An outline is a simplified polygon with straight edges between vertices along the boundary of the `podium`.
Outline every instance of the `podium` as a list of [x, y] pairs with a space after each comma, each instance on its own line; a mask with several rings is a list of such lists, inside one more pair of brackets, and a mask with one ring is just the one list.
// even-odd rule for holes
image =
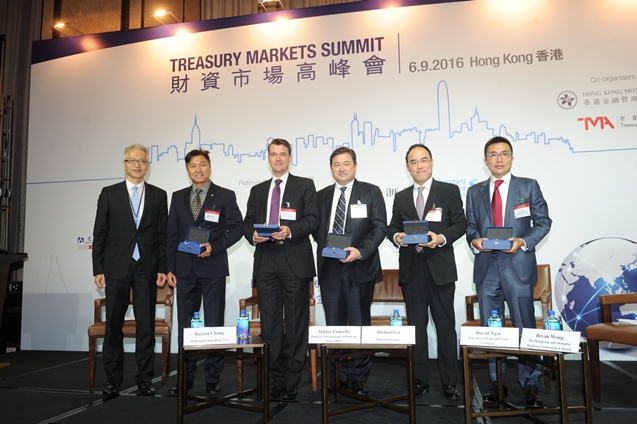
[[[4, 334], [6, 332], [2, 325], [2, 324], [9, 285], [10, 276], [13, 271], [23, 268], [23, 261], [27, 260], [28, 256], [26, 253], [0, 253], [0, 334]], [[0, 364], [0, 367], [8, 365], [9, 364]]]

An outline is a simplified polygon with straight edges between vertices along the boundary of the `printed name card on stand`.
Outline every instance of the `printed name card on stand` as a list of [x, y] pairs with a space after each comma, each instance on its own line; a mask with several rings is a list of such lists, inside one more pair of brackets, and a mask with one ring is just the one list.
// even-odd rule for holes
[[362, 326], [362, 344], [411, 345], [415, 345], [415, 326]]
[[218, 345], [237, 344], [237, 336], [236, 327], [232, 327], [211, 327], [189, 328], [184, 328], [184, 346], [195, 346]]
[[497, 327], [465, 327], [464, 325], [461, 329], [461, 335], [460, 344], [468, 346], [482, 346], [506, 348], [519, 348], [519, 331], [517, 328]]
[[309, 333], [308, 342], [312, 344], [360, 344], [361, 340], [361, 326], [309, 326]]
[[577, 331], [564, 331], [548, 330], [524, 328], [522, 334], [520, 345], [521, 348], [533, 350], [539, 350], [555, 352], [559, 352], [578, 353], [580, 344], [581, 333]]

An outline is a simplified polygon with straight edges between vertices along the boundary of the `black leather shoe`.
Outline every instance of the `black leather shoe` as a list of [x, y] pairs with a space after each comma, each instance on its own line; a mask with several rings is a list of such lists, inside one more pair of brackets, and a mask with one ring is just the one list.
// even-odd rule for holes
[[298, 394], [298, 392], [296, 386], [285, 386], [281, 394], [281, 400], [284, 401], [293, 401], [297, 398]]
[[[350, 388], [350, 383], [347, 381], [340, 381], [339, 388], [341, 390], [349, 390]], [[336, 392], [336, 386], [335, 382], [332, 382], [328, 384], [328, 393], [332, 394]]]
[[151, 381], [149, 380], [145, 380], [138, 384], [138, 388], [140, 392], [141, 396], [154, 396], [155, 394], [155, 388]]
[[104, 387], [102, 393], [104, 398], [109, 398], [113, 397], [118, 396], [119, 392], [119, 385], [117, 382], [113, 381], [108, 381]]
[[414, 383], [414, 388], [415, 394], [416, 396], [420, 396], [424, 394], [428, 394], [430, 391], [430, 387], [429, 383], [424, 384], [421, 380], [417, 379], [416, 379]]
[[368, 393], [368, 392], [366, 388], [366, 384], [363, 382], [352, 382], [351, 385], [350, 390], [356, 394], [361, 395], [365, 395], [365, 397]]
[[525, 398], [528, 408], [541, 408], [543, 405], [543, 400], [541, 397], [539, 389], [534, 385], [530, 385], [525, 388]]
[[[487, 392], [483, 396], [483, 401], [490, 403], [498, 403], [499, 401], [498, 390], [498, 386], [497, 382], [492, 382], [491, 386]], [[508, 395], [508, 389], [506, 385], [503, 385], [503, 396], [505, 399]]]
[[207, 395], [211, 396], [218, 395], [221, 391], [221, 389], [219, 385], [217, 384], [208, 384], [207, 382], [206, 387], [206, 391]]
[[445, 398], [451, 400], [456, 400], [460, 399], [460, 395], [457, 391], [454, 385], [444, 385], [443, 388], [443, 393]]
[[269, 391], [269, 399], [272, 401], [282, 401], [282, 395], [285, 388], [285, 386], [280, 382], [276, 382], [278, 383], [273, 383]]
[[[167, 393], [168, 396], [174, 397], [178, 396], [178, 388], [179, 387], [175, 386], [169, 389]], [[189, 390], [193, 389], [194, 385], [194, 384], [188, 386], [188, 390]]]

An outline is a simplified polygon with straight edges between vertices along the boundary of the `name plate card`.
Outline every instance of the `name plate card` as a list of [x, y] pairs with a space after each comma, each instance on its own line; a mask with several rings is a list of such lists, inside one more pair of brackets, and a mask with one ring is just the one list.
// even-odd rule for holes
[[554, 352], [560, 352], [577, 353], [579, 352], [581, 333], [577, 331], [559, 331], [553, 330], [531, 329], [524, 328], [522, 334], [520, 347], [525, 349], [549, 351]]
[[415, 326], [362, 326], [362, 344], [373, 344], [396, 345], [415, 345]]
[[236, 327], [203, 327], [199, 328], [184, 328], [184, 346], [195, 346], [220, 345], [237, 344], [237, 338]]
[[483, 346], [507, 348], [519, 348], [519, 331], [517, 328], [497, 327], [466, 327], [462, 326], [460, 344], [468, 346]]
[[361, 340], [361, 326], [309, 326], [309, 335], [308, 342], [312, 344], [360, 344]]

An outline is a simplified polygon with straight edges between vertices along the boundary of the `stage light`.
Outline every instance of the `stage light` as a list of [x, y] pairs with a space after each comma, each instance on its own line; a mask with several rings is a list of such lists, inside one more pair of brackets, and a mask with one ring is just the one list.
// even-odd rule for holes
[[155, 18], [159, 23], [163, 25], [167, 25], [161, 18], [165, 17], [166, 15], [170, 15], [175, 21], [177, 23], [181, 23], [181, 20], [180, 20], [173, 14], [171, 10], [165, 11], [167, 10], [160, 10], [162, 9], [158, 10], [153, 14], [151, 16]]
[[70, 35], [72, 36], [77, 35], [86, 35], [76, 27], [69, 22], [63, 23], [60, 22], [52, 26], [51, 27], [52, 30], [56, 30], [57, 31], [61, 34], [66, 36], [70, 36], [66, 34], [61, 30], [65, 27], [71, 28], [75, 33]]

